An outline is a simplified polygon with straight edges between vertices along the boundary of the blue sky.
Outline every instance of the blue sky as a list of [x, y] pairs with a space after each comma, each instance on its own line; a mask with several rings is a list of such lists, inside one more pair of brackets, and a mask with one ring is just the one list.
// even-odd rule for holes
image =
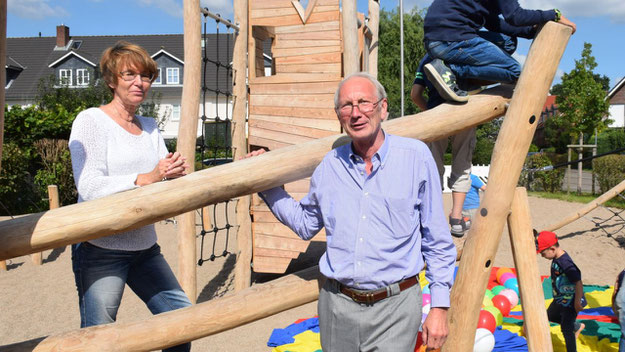
[[[182, 17], [182, 0], [8, 0], [7, 36], [12, 37], [38, 36], [40, 31], [42, 36], [56, 36], [55, 25], [64, 24], [70, 27], [70, 34], [77, 35], [163, 34], [175, 34], [183, 32]], [[625, 48], [625, 0], [519, 0], [522, 7], [536, 9], [547, 9], [558, 8], [567, 17], [577, 24], [578, 30], [571, 38], [560, 65], [556, 79], [556, 83], [562, 73], [570, 71], [574, 66], [574, 60], [580, 57], [584, 42], [590, 42], [598, 65], [595, 72], [609, 77], [612, 87], [625, 75], [625, 64], [622, 59]], [[201, 0], [201, 6], [209, 8], [212, 12], [221, 14], [225, 18], [232, 19], [232, 0]], [[529, 48], [530, 41], [521, 39], [515, 58], [523, 62]], [[422, 8], [430, 4], [432, 0], [404, 0], [404, 10], [408, 11], [415, 6]], [[398, 6], [398, 1], [381, 0], [382, 6], [388, 10]], [[366, 13], [367, 0], [358, 0], [358, 11]], [[209, 27], [214, 31], [215, 25], [209, 22]]]

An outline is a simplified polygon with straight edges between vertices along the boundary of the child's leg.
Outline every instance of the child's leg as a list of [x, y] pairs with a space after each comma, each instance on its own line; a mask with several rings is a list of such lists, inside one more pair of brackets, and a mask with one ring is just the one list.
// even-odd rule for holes
[[567, 352], [577, 352], [576, 343], [576, 327], [578, 330], [581, 326], [576, 326], [576, 319], [577, 313], [574, 308], [570, 307], [561, 307], [561, 319], [560, 323], [563, 336], [564, 336]]
[[462, 219], [462, 210], [466, 193], [470, 190], [471, 184], [470, 176], [472, 164], [472, 157], [476, 141], [475, 128], [471, 128], [460, 132], [452, 137], [452, 157], [451, 174], [449, 180], [449, 186], [455, 194], [452, 198], [453, 202], [452, 207], [451, 217], [457, 219]]
[[519, 63], [506, 52], [501, 49], [496, 45], [478, 36], [469, 40], [457, 42], [443, 42], [439, 41], [427, 43], [427, 49], [429, 54], [434, 58], [442, 59], [456, 75], [458, 79], [478, 79], [504, 83], [515, 83], [519, 76], [521, 68]]

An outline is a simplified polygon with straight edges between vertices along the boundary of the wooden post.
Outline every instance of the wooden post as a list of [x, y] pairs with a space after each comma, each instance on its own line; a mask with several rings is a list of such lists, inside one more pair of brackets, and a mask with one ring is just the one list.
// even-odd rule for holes
[[343, 66], [344, 76], [346, 77], [351, 74], [359, 71], [360, 63], [359, 65], [358, 34], [358, 29], [356, 7], [356, 0], [342, 0], [342, 11], [343, 51]]
[[152, 316], [142, 321], [127, 323], [120, 322], [81, 329], [6, 346], [0, 346], [0, 351], [5, 352], [47, 351], [86, 352], [114, 351], [125, 352], [158, 350], [228, 330], [244, 324], [317, 300], [321, 281], [317, 266], [262, 284], [251, 287], [237, 293], [198, 304], [190, 307]]
[[567, 168], [567, 195], [570, 191], [571, 177], [571, 175], [572, 170], [571, 165], [572, 156], [571, 149], [572, 151], [571, 147], [568, 147], [568, 152], [567, 163], [568, 161]]
[[583, 133], [580, 133], [579, 138], [578, 159], [578, 175], [577, 190], [577, 194], [582, 194], [582, 180], [583, 164], [581, 160], [583, 157]]
[[[239, 26], [239, 31], [236, 37], [233, 50], [233, 68], [234, 72], [233, 87], [233, 159], [236, 160], [246, 155], [247, 151], [246, 125], [247, 111], [246, 60], [247, 54], [248, 26], [247, 22], [248, 14], [248, 0], [234, 0], [234, 20]], [[250, 213], [251, 196], [245, 195], [237, 199], [236, 207], [237, 231], [237, 252], [234, 273], [234, 285], [236, 293], [250, 286], [251, 282], [252, 236]]]
[[[56, 185], [48, 185], [49, 205], [49, 209], [55, 209], [60, 207], [58, 188]], [[42, 252], [36, 252], [31, 255], [31, 259], [34, 265], [42, 265]]]
[[625, 180], [624, 180], [597, 198], [592, 201], [588, 203], [580, 209], [575, 211], [574, 213], [556, 222], [545, 227], [544, 230], [549, 231], [555, 231], [564, 226], [578, 219], [596, 208], [600, 205], [604, 203], [618, 195], [625, 190]]
[[[0, 170], [1, 168], [3, 146], [4, 119], [5, 101], [6, 71], [5, 67], [6, 65], [6, 56], [7, 52], [6, 39], [7, 6], [7, 0], [0, 0]], [[0, 270], [7, 271], [7, 265], [5, 261], [0, 261]]]
[[489, 175], [489, 182], [477, 216], [470, 229], [466, 240], [457, 275], [451, 294], [451, 307], [448, 314], [450, 328], [447, 342], [443, 347], [443, 351], [472, 351], [479, 313], [489, 276], [522, 167], [546, 97], [560, 60], [571, 32], [571, 28], [552, 22], [547, 22], [539, 32], [531, 47], [494, 148]]
[[[89, 240], [136, 228], [211, 204], [275, 187], [310, 176], [321, 160], [331, 149], [350, 141], [345, 134], [326, 137], [272, 151], [254, 158], [246, 159], [199, 171], [178, 179], [157, 183], [94, 200], [0, 222], [0, 260], [7, 259], [60, 246]], [[452, 135], [505, 114], [507, 99], [499, 95], [488, 95], [497, 91], [490, 90], [479, 95], [473, 96], [468, 103], [460, 105], [445, 104], [421, 113], [387, 121], [382, 125], [386, 132], [429, 142]]]
[[[178, 135], [177, 150], [186, 158], [190, 168], [187, 172], [192, 173], [194, 169], [195, 151], [199, 111], [201, 76], [201, 21], [199, 0], [184, 0], [183, 4], [184, 30], [184, 57], [185, 63], [181, 110], [181, 116]], [[196, 267], [195, 212], [191, 211], [178, 216], [178, 280], [192, 303], [196, 303], [197, 293], [195, 265]]]
[[508, 225], [514, 261], [517, 273], [520, 296], [522, 300], [523, 316], [529, 352], [553, 352], [549, 323], [544, 305], [544, 296], [536, 256], [536, 248], [534, 242], [527, 192], [524, 188], [520, 187], [515, 190], [511, 208], [511, 212], [508, 218]]
[[[596, 175], [594, 171], [594, 167], [592, 161], [591, 164], [592, 170], [591, 168], [592, 174], [592, 186], [591, 190], [593, 195], [597, 194], [596, 193]], [[596, 146], [592, 147], [592, 153], [593, 159], [592, 158], [593, 162], [595, 158], [597, 153], [597, 144], [595, 140], [595, 145]], [[595, 137], [596, 139], [596, 134]]]
[[368, 72], [373, 76], [377, 78], [378, 68], [378, 60], [379, 38], [379, 11], [380, 7], [379, 0], [369, 0], [368, 4], [369, 20], [368, 26], [371, 31], [372, 35], [371, 42], [369, 49], [369, 61]]

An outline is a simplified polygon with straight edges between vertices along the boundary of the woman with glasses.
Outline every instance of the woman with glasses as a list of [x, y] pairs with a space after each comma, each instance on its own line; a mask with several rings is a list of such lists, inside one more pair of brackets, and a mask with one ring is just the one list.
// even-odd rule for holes
[[[144, 49], [136, 45], [121, 41], [103, 53], [100, 65], [101, 75], [113, 94], [112, 101], [105, 105], [83, 111], [78, 115], [73, 124], [69, 144], [75, 181], [79, 195], [78, 202], [87, 201], [184, 175], [188, 166], [179, 153], [168, 153], [154, 118], [136, 115], [136, 111], [145, 99], [153, 81], [157, 78], [157, 65]], [[144, 301], [153, 315], [189, 306], [190, 302], [160, 251], [154, 226], [151, 224], [137, 229], [72, 245], [72, 262], [79, 299], [81, 327], [114, 323], [126, 283]], [[167, 348], [165, 351], [190, 351], [190, 343]]]

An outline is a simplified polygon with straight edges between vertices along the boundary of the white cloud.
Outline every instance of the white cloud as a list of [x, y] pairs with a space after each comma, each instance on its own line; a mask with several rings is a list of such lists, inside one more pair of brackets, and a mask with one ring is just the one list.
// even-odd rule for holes
[[25, 19], [35, 19], [35, 20], [47, 18], [64, 17], [69, 16], [69, 13], [63, 8], [59, 6], [55, 6], [53, 7], [48, 4], [50, 0], [8, 0], [7, 7], [8, 12]]
[[625, 23], [625, 1], [621, 0], [596, 0], [592, 1], [584, 0], [520, 0], [521, 7], [528, 9], [540, 9], [544, 10], [556, 8], [560, 10], [567, 18], [574, 17], [586, 17], [607, 16], [613, 21], [619, 23]]
[[175, 0], [140, 0], [139, 2], [145, 6], [152, 6], [157, 7], [162, 10], [169, 15], [173, 17], [182, 18], [183, 16], [183, 11], [181, 3], [183, 1]]
[[527, 55], [519, 54], [518, 52], [514, 52], [512, 55], [512, 57], [518, 61], [521, 65], [521, 67], [523, 67], [525, 62], [527, 58]]

